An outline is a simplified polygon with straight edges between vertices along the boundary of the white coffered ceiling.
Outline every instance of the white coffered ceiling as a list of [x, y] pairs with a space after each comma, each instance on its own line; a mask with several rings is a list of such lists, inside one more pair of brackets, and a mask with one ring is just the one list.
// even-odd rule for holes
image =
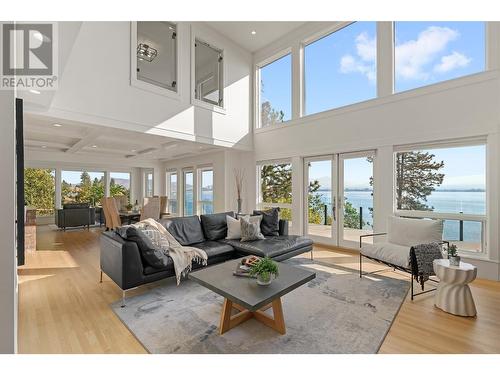
[[211, 145], [125, 130], [97, 126], [71, 121], [64, 121], [48, 117], [31, 114], [25, 114], [24, 123], [25, 146], [28, 151], [33, 151], [57, 153], [59, 158], [63, 160], [73, 155], [101, 157], [103, 161], [108, 160], [139, 161], [163, 161], [192, 156], [215, 151], [222, 148]]

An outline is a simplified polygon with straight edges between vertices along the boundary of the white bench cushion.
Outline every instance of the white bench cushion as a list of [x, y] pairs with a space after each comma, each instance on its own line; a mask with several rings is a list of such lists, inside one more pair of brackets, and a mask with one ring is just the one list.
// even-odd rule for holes
[[398, 245], [405, 246], [409, 248], [416, 245], [442, 241], [443, 227], [443, 220], [431, 220], [421, 219], [405, 218], [390, 216], [388, 220], [388, 233], [387, 242]]
[[409, 268], [409, 259], [410, 247], [385, 242], [383, 243], [367, 244], [363, 244], [361, 250], [361, 254], [365, 255], [369, 257], [383, 261], [406, 268]]

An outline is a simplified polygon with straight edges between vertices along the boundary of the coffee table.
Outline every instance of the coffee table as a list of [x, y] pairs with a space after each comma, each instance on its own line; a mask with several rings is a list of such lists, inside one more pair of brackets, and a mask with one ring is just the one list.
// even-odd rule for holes
[[[255, 278], [250, 278], [234, 276], [233, 272], [242, 259], [237, 259], [202, 269], [189, 274], [189, 278], [203, 286], [224, 297], [224, 301], [220, 319], [219, 333], [222, 334], [248, 320], [253, 318], [282, 334], [286, 333], [281, 297], [315, 278], [316, 273], [282, 263], [278, 263], [279, 271], [279, 277], [267, 286], [258, 286]], [[265, 311], [272, 307], [273, 311], [273, 316], [268, 315]], [[233, 309], [239, 311], [233, 315]]]

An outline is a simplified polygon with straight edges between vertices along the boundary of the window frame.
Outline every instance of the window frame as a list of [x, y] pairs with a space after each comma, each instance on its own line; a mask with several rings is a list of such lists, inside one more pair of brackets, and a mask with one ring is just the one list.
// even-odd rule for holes
[[[396, 88], [396, 23], [401, 22], [428, 22], [426, 21], [392, 21], [392, 59], [393, 57], [392, 66], [392, 91], [391, 96], [409, 92], [437, 85], [446, 83], [451, 81], [465, 78], [484, 73], [490, 71], [489, 62], [489, 55], [488, 51], [489, 47], [489, 21], [458, 21], [461, 22], [482, 22], [484, 27], [484, 52], [483, 50], [484, 58], [484, 69], [478, 72], [461, 75], [453, 78], [446, 79], [431, 83], [425, 83], [424, 85], [415, 87], [409, 89], [397, 91]], [[450, 20], [445, 21], [434, 21], [437, 22], [454, 22]]]
[[[196, 32], [192, 31], [191, 40], [191, 83], [190, 88], [191, 104], [195, 106], [203, 108], [222, 114], [226, 115], [226, 94], [225, 90], [227, 81], [227, 69], [225, 49], [217, 46], [216, 43], [212, 43], [203, 37], [199, 37]], [[204, 44], [218, 51], [222, 59], [222, 69], [218, 72], [223, 75], [219, 79], [220, 91], [222, 87], [222, 106], [206, 102], [196, 98], [195, 89], [196, 91], [196, 51], [195, 44], [198, 42]]]
[[[143, 192], [143, 196], [146, 197], [153, 197], [154, 195], [154, 170], [145, 170], [143, 176], [143, 185], [144, 187]], [[148, 185], [148, 176], [150, 173], [152, 177], [151, 181], [152, 181], [151, 191], [151, 195], [147, 195]]]
[[[393, 151], [393, 187], [392, 191], [393, 197], [393, 215], [400, 217], [406, 217], [422, 219], [437, 219], [455, 221], [469, 221], [481, 223], [481, 242], [479, 251], [474, 251], [458, 248], [458, 252], [465, 256], [482, 256], [489, 253], [488, 234], [489, 215], [488, 202], [489, 183], [488, 180], [488, 147], [487, 139], [483, 137], [472, 138], [452, 141], [442, 141], [427, 143], [420, 143], [394, 146]], [[397, 199], [396, 188], [397, 184], [396, 165], [396, 155], [401, 152], [422, 151], [437, 149], [445, 149], [466, 147], [469, 146], [485, 146], [485, 214], [465, 214], [415, 210], [401, 210], [397, 209]]]
[[[166, 173], [166, 193], [168, 201], [168, 204], [167, 208], [169, 212], [175, 214], [179, 215], [179, 177], [178, 170], [174, 169], [172, 170], [167, 170]], [[171, 184], [171, 176], [172, 176], [175, 175], [176, 177], [176, 190], [175, 192], [176, 196], [175, 200], [176, 204], [176, 211], [171, 210], [172, 193]]]
[[258, 162], [256, 165], [256, 184], [257, 182], [256, 190], [257, 194], [256, 199], [256, 205], [257, 209], [261, 209], [265, 207], [270, 207], [274, 208], [277, 207], [281, 208], [290, 209], [293, 216], [293, 194], [292, 197], [292, 203], [275, 203], [263, 202], [262, 197], [262, 190], [261, 186], [262, 182], [261, 173], [262, 166], [270, 165], [283, 164], [289, 164], [291, 168], [292, 176], [293, 181], [293, 164], [291, 159], [280, 159], [278, 160], [270, 160]]
[[[196, 211], [198, 215], [207, 214], [201, 211], [204, 203], [211, 203], [214, 210], [215, 184], [215, 174], [213, 166], [203, 166], [197, 168], [196, 191], [196, 206], [197, 210]], [[203, 173], [203, 172], [212, 171], [212, 189], [213, 193], [212, 197], [212, 201], [205, 201], [201, 200], [202, 189], [203, 179]]]
[[130, 85], [133, 87], [171, 98], [180, 101], [182, 96], [182, 85], [179, 81], [181, 76], [180, 72], [182, 64], [181, 58], [182, 50], [181, 45], [182, 47], [184, 36], [184, 32], [181, 28], [179, 23], [168, 21], [171, 24], [175, 25], [176, 29], [176, 87], [176, 91], [144, 81], [139, 79], [137, 75], [137, 21], [132, 21], [130, 24], [130, 71]]
[[197, 180], [195, 170], [193, 167], [190, 167], [182, 169], [182, 216], [186, 216], [185, 202], [186, 194], [186, 174], [188, 173], [192, 173], [193, 177], [192, 189], [193, 193], [192, 202], [193, 200], [193, 206], [192, 210], [193, 212], [188, 216], [191, 216], [196, 215], [197, 211], [196, 190]]
[[261, 119], [261, 69], [267, 66], [288, 55], [290, 55], [291, 59], [290, 80], [291, 84], [291, 90], [290, 94], [291, 102], [291, 119], [281, 123], [284, 124], [294, 119], [293, 114], [293, 101], [294, 89], [293, 80], [294, 76], [293, 63], [293, 50], [291, 46], [290, 46], [255, 64], [254, 69], [255, 82], [254, 86], [255, 92], [255, 103], [256, 103], [254, 112], [256, 117], [255, 126], [257, 129], [261, 129], [277, 127], [282, 125], [274, 124], [266, 126], [262, 126]]

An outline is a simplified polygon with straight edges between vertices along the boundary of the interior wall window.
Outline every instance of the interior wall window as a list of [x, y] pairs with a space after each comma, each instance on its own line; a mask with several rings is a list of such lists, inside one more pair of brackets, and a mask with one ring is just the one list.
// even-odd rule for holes
[[292, 206], [292, 167], [291, 163], [284, 162], [284, 163], [263, 164], [258, 167], [258, 178], [259, 184], [258, 207], [261, 209], [265, 209], [273, 207], [280, 207], [280, 218], [289, 220], [291, 224], [292, 214], [291, 210]]
[[395, 22], [395, 91], [399, 92], [483, 71], [485, 70], [485, 22]]
[[183, 205], [184, 211], [184, 216], [194, 215], [194, 175], [193, 171], [184, 171], [184, 180], [183, 186], [184, 188], [183, 193], [184, 207]]
[[291, 119], [292, 111], [292, 72], [291, 55], [290, 53], [266, 65], [259, 68], [260, 114], [260, 126], [263, 127], [284, 122]]
[[137, 23], [137, 79], [173, 91], [177, 92], [177, 36], [176, 25], [172, 23], [164, 21], [141, 21]]
[[50, 169], [28, 168], [24, 168], [24, 190], [25, 204], [36, 209], [36, 216], [54, 216], [55, 200], [55, 170]]
[[214, 213], [214, 196], [213, 173], [213, 168], [202, 168], [198, 170], [198, 202], [197, 206], [198, 208], [199, 214], [210, 214]]
[[224, 105], [223, 54], [223, 51], [215, 47], [197, 39], [195, 41], [195, 85], [194, 89], [195, 99], [214, 105], [221, 107], [225, 106]]
[[72, 171], [63, 171], [61, 173], [61, 200], [62, 204], [71, 203], [88, 203], [94, 206], [99, 205], [105, 193], [104, 172]]
[[376, 59], [377, 55], [376, 44], [376, 22], [355, 22], [305, 46], [304, 51], [304, 82], [305, 86], [304, 95], [304, 114], [308, 115], [374, 98], [377, 94], [376, 75]]
[[144, 193], [145, 197], [152, 197], [154, 194], [154, 182], [153, 171], [146, 171], [144, 175], [144, 187], [145, 185]]
[[443, 239], [455, 243], [460, 250], [480, 252], [484, 250], [485, 232], [487, 218], [486, 213], [486, 145], [474, 145], [444, 148], [417, 148], [407, 151], [397, 152], [395, 156], [395, 173], [396, 177], [395, 196], [395, 203], [398, 214], [404, 216], [444, 220], [444, 232]]
[[130, 202], [130, 173], [110, 172], [110, 197], [119, 197], [123, 196], [127, 198], [127, 202]]
[[178, 213], [177, 204], [178, 204], [177, 195], [177, 172], [167, 172], [167, 186], [168, 208], [168, 212], [171, 213]]

